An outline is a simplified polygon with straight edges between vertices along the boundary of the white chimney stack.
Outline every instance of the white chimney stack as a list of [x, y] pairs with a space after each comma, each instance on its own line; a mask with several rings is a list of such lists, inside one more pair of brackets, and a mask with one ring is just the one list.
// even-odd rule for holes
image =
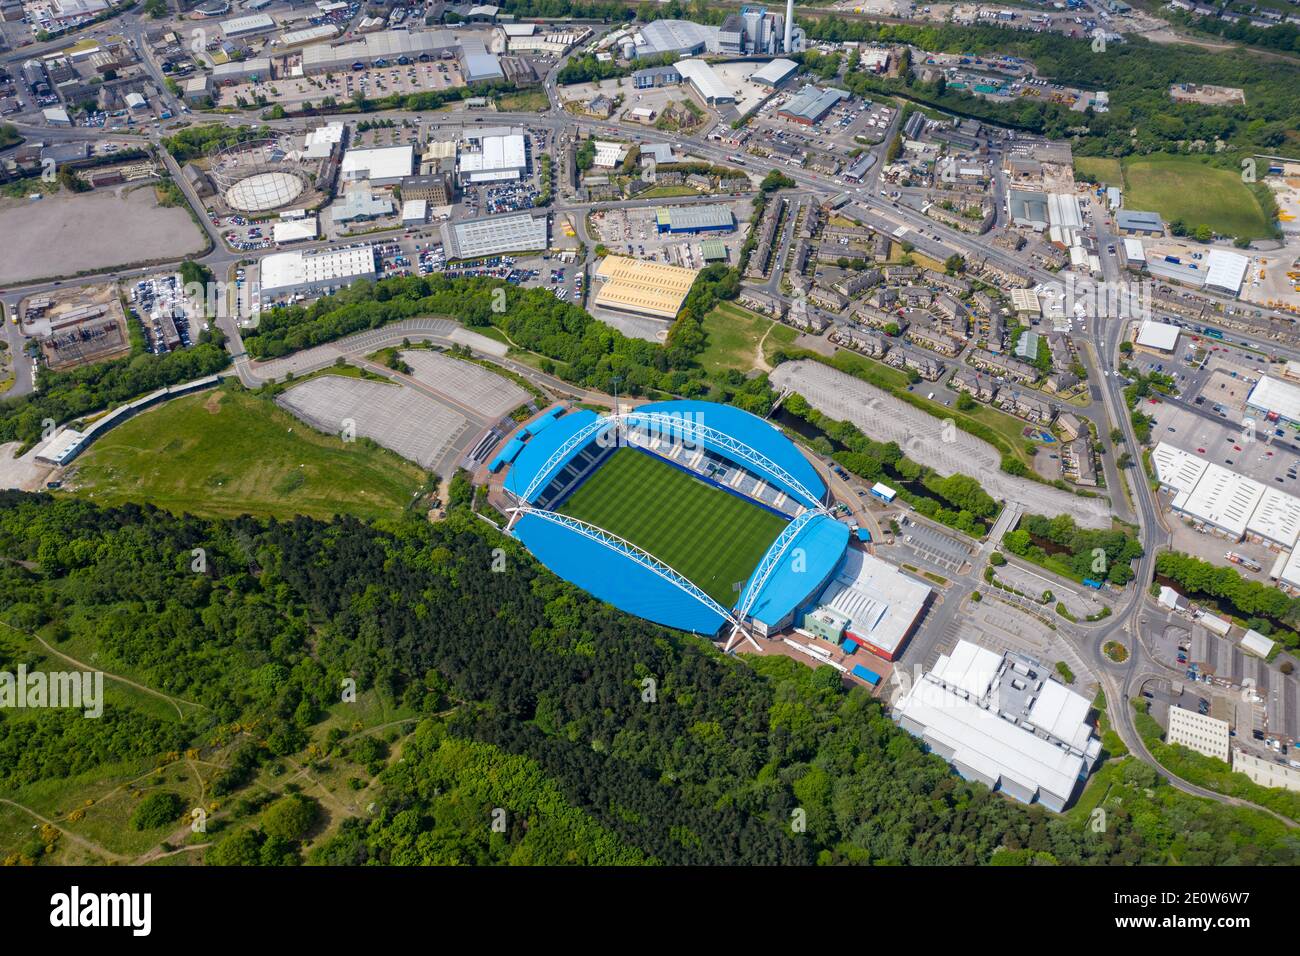
[[788, 54], [792, 52], [793, 18], [793, 0], [787, 0], [784, 37], [784, 53]]

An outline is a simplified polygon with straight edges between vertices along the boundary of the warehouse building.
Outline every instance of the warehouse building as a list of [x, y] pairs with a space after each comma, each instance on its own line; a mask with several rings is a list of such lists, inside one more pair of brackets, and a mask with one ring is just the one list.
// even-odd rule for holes
[[1246, 526], [1246, 533], [1252, 540], [1256, 540], [1286, 549], [1292, 548], [1300, 535], [1300, 498], [1282, 491], [1266, 488]]
[[366, 35], [354, 41], [337, 45], [318, 43], [305, 46], [302, 51], [302, 69], [308, 74], [352, 69], [355, 64], [366, 66], [378, 63], [400, 63], [439, 57], [445, 52], [458, 50], [459, 45], [453, 33], [447, 30], [434, 30], [415, 32], [400, 30], [385, 30]]
[[330, 291], [361, 279], [373, 279], [376, 275], [374, 251], [369, 244], [341, 249], [276, 253], [261, 258], [259, 266], [259, 284], [264, 303], [278, 297], [301, 293], [305, 294]]
[[1024, 803], [1037, 802], [1056, 813], [1064, 810], [1099, 759], [1101, 744], [1087, 720], [1091, 707], [1089, 700], [1050, 678], [1039, 661], [1011, 652], [1001, 655], [961, 639], [950, 654], [940, 656], [933, 668], [914, 682], [894, 705], [893, 717], [899, 726], [921, 739], [931, 751], [940, 755], [966, 780], [978, 781]]
[[547, 215], [520, 214], [491, 216], [453, 223], [444, 223], [440, 228], [446, 259], [471, 259], [507, 253], [544, 251], [549, 245], [549, 220]]
[[901, 572], [897, 567], [863, 551], [850, 548], [840, 569], [819, 599], [819, 610], [829, 609], [845, 621], [844, 636], [886, 660], [895, 661], [918, 624], [933, 592], [931, 587]]
[[1174, 510], [1217, 530], [1235, 540], [1239, 540], [1244, 536], [1247, 524], [1263, 496], [1265, 489], [1261, 483], [1231, 471], [1215, 463], [1208, 463], [1205, 472], [1194, 488], [1175, 497], [1172, 506]]
[[1178, 326], [1153, 320], [1143, 320], [1140, 325], [1135, 340], [1135, 345], [1141, 350], [1170, 354], [1176, 350], [1180, 330]]
[[475, 152], [462, 152], [459, 157], [459, 176], [461, 185], [519, 180], [526, 173], [528, 167], [525, 135], [521, 129], [500, 128], [482, 131], [477, 140], [478, 148]]
[[341, 177], [344, 182], [355, 182], [367, 180], [373, 185], [395, 185], [412, 174], [413, 156], [413, 147], [405, 145], [365, 149], [352, 149], [345, 152], [341, 167]]
[[285, 48], [291, 48], [333, 39], [339, 32], [339, 27], [333, 24], [320, 24], [322, 25], [308, 27], [298, 30], [285, 32], [281, 38], [281, 46]]
[[1160, 216], [1154, 212], [1122, 210], [1116, 214], [1116, 225], [1121, 232], [1130, 235], [1155, 236], [1162, 236], [1164, 232], [1164, 224]]
[[231, 61], [214, 66], [211, 72], [212, 81], [216, 85], [242, 82], [251, 79], [262, 81], [272, 79], [271, 59], [267, 57], [254, 57], [243, 60]]
[[220, 26], [225, 37], [232, 39], [255, 35], [271, 31], [276, 28], [276, 23], [271, 17], [265, 14], [258, 13], [223, 21]]
[[1213, 249], [1206, 255], [1206, 267], [1205, 288], [1233, 296], [1239, 295], [1249, 264], [1248, 257], [1227, 250]]
[[726, 205], [694, 205], [690, 206], [661, 207], [656, 210], [656, 224], [658, 233], [681, 234], [695, 234], [703, 232], [715, 232], [732, 231], [734, 227], [734, 219], [731, 211]]
[[639, 28], [631, 40], [634, 56], [640, 58], [672, 53], [684, 56], [692, 56], [704, 52], [720, 52], [719, 28], [697, 24], [692, 21], [663, 19], [652, 21]]
[[776, 112], [779, 117], [804, 125], [812, 125], [818, 122], [840, 102], [852, 98], [848, 92], [833, 88], [823, 90], [811, 85], [806, 85]]
[[679, 61], [676, 66], [684, 81], [688, 83], [707, 104], [712, 105], [734, 103], [735, 95], [718, 76], [710, 65], [700, 60], [689, 59]]
[[467, 84], [471, 84], [503, 79], [505, 75], [499, 59], [495, 54], [489, 53], [480, 39], [466, 39], [461, 43], [460, 58], [462, 74]]
[[1300, 423], [1300, 387], [1288, 382], [1266, 375], [1261, 377], [1247, 397], [1246, 406], [1264, 415], [1270, 421], [1280, 421], [1292, 423]]
[[1187, 494], [1191, 492], [1204, 474], [1209, 465], [1207, 460], [1161, 441], [1151, 453], [1151, 461], [1161, 487], [1175, 495]]
[[318, 236], [318, 222], [315, 215], [294, 219], [281, 219], [275, 222], [272, 227], [274, 240], [277, 246], [294, 242], [312, 240]]
[[798, 64], [791, 60], [783, 58], [777, 58], [768, 63], [751, 75], [750, 80], [757, 84], [774, 89], [779, 87], [798, 71]]
[[698, 272], [694, 270], [666, 264], [617, 256], [604, 256], [597, 270], [596, 277], [602, 284], [594, 300], [594, 306], [672, 320], [677, 316]]

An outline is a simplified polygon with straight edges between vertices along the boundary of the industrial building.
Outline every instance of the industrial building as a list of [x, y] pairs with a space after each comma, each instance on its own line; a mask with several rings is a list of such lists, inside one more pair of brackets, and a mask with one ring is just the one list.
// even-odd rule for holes
[[1270, 421], [1279, 421], [1300, 424], [1300, 386], [1266, 375], [1257, 383], [1246, 398], [1246, 407], [1262, 414]]
[[293, 242], [312, 240], [318, 237], [318, 223], [315, 215], [295, 219], [282, 219], [274, 223], [272, 229], [272, 235], [277, 246]]
[[451, 204], [454, 200], [454, 187], [449, 176], [442, 173], [405, 177], [400, 184], [401, 194], [404, 200], [423, 200], [434, 206], [443, 206]]
[[399, 63], [437, 57], [445, 52], [458, 50], [460, 44], [450, 30], [432, 30], [416, 32], [401, 30], [385, 30], [366, 35], [354, 41], [341, 44], [317, 43], [304, 47], [301, 54], [303, 72], [309, 74], [351, 69], [357, 63], [368, 66], [381, 61]]
[[276, 26], [275, 22], [269, 15], [257, 13], [227, 20], [221, 23], [222, 32], [228, 38], [237, 38], [254, 35], [274, 30]]
[[631, 49], [624, 48], [625, 57], [629, 51], [636, 58], [674, 54], [689, 56], [707, 52], [720, 52], [719, 28], [697, 24], [691, 21], [663, 19], [656, 20], [639, 27], [628, 43]]
[[1008, 191], [1008, 212], [1015, 225], [1041, 232], [1048, 227], [1048, 204], [1047, 195], [1040, 191], [1013, 188]]
[[778, 116], [803, 125], [812, 125], [820, 121], [837, 103], [852, 97], [847, 91], [831, 88], [823, 90], [811, 85], [806, 85], [776, 112]]
[[1162, 236], [1164, 232], [1164, 224], [1160, 216], [1156, 212], [1136, 211], [1121, 209], [1116, 215], [1115, 219], [1117, 228], [1123, 233], [1131, 235], [1156, 236]]
[[505, 75], [499, 59], [495, 54], [489, 53], [481, 40], [475, 39], [466, 39], [461, 42], [460, 59], [462, 75], [468, 85], [502, 79]]
[[259, 286], [265, 302], [277, 297], [300, 293], [315, 293], [343, 287], [361, 279], [373, 279], [377, 275], [373, 248], [367, 244], [349, 248], [275, 253], [261, 258], [259, 266]]
[[922, 739], [930, 750], [945, 758], [964, 779], [980, 782], [1025, 803], [1038, 802], [1051, 811], [1062, 812], [1097, 762], [1102, 745], [1087, 720], [1091, 707], [1089, 700], [1050, 678], [1039, 661], [1011, 652], [1002, 655], [960, 639], [950, 654], [941, 655], [933, 668], [914, 682], [894, 705], [893, 718], [902, 728]]
[[496, 128], [476, 133], [478, 150], [470, 152], [462, 152], [459, 157], [459, 176], [461, 185], [518, 180], [527, 173], [527, 152], [525, 135], [522, 129]]
[[798, 64], [791, 60], [782, 58], [772, 60], [750, 76], [750, 80], [754, 83], [775, 89], [780, 86], [798, 71]]
[[1135, 344], [1139, 349], [1164, 353], [1173, 353], [1176, 349], [1180, 330], [1178, 326], [1153, 320], [1143, 320], [1140, 325], [1135, 340]]
[[428, 201], [420, 199], [408, 199], [403, 202], [401, 213], [402, 226], [423, 225], [428, 219]]
[[1249, 259], [1244, 255], [1220, 249], [1212, 249], [1206, 256], [1206, 266], [1205, 288], [1234, 296], [1239, 295], [1249, 264]]
[[596, 278], [603, 283], [595, 296], [594, 306], [636, 313], [664, 319], [675, 319], [697, 275], [697, 271], [667, 264], [616, 256], [604, 256], [596, 272]]
[[1285, 549], [1292, 548], [1300, 536], [1300, 498], [1264, 485], [1194, 454], [1161, 442], [1152, 451], [1151, 462], [1160, 486], [1173, 495], [1171, 508], [1236, 540], [1246, 537]]
[[1175, 510], [1207, 525], [1236, 540], [1244, 536], [1249, 519], [1262, 498], [1265, 490], [1261, 483], [1231, 471], [1215, 463], [1208, 463], [1205, 472], [1192, 490], [1175, 497], [1172, 506]]
[[325, 24], [308, 27], [298, 30], [285, 32], [281, 38], [281, 46], [285, 48], [291, 48], [333, 39], [339, 32], [339, 27], [333, 24]]
[[830, 609], [843, 624], [842, 635], [886, 660], [896, 660], [921, 617], [932, 595], [931, 587], [905, 574], [894, 566], [866, 552], [850, 548], [838, 571], [819, 599], [818, 610]]
[[656, 227], [658, 233], [681, 234], [694, 234], [702, 232], [719, 232], [734, 230], [734, 218], [730, 209], [724, 205], [702, 205], [661, 207], [656, 210]]
[[1163, 488], [1177, 495], [1190, 493], [1204, 474], [1209, 465], [1208, 460], [1160, 441], [1150, 455], [1157, 479]]
[[735, 102], [735, 95], [708, 64], [700, 60], [689, 59], [678, 61], [676, 67], [682, 77], [708, 105], [731, 103]]
[[355, 182], [367, 180], [373, 185], [395, 185], [411, 175], [414, 155], [412, 146], [404, 145], [365, 149], [350, 149], [344, 155], [341, 167], [341, 178], [343, 182]]
[[1181, 745], [1206, 756], [1217, 758], [1230, 764], [1230, 726], [1228, 722], [1176, 706], [1169, 706], [1166, 743]]
[[514, 252], [532, 252], [545, 250], [549, 243], [549, 220], [547, 215], [520, 214], [490, 216], [453, 223], [445, 223], [440, 227], [446, 259], [469, 259]]
[[1236, 748], [1233, 752], [1232, 770], [1244, 774], [1256, 784], [1265, 787], [1300, 791], [1300, 767], [1281, 762], [1280, 759], [1270, 759], [1254, 755]]

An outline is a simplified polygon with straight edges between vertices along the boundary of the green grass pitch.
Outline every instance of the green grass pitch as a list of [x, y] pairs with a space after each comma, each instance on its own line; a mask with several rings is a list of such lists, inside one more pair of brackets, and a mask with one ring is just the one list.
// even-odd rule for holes
[[655, 556], [701, 588], [725, 607], [732, 607], [740, 596], [733, 586], [747, 578], [788, 521], [752, 503], [710, 485], [658, 459], [630, 448], [620, 448], [557, 510], [597, 526], [627, 540]]

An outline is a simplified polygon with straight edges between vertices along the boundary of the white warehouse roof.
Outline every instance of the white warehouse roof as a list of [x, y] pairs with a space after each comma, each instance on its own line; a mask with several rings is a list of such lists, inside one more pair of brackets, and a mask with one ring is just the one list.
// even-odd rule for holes
[[1162, 486], [1172, 489], [1176, 493], [1190, 493], [1204, 474], [1209, 464], [1208, 460], [1160, 441], [1152, 452], [1151, 459], [1157, 478]]
[[315, 215], [301, 219], [283, 220], [273, 224], [273, 238], [276, 243], [283, 243], [315, 239], [317, 235], [317, 220]]
[[1292, 548], [1300, 534], [1300, 498], [1271, 488], [1265, 491], [1246, 527], [1247, 532], [1258, 535], [1285, 548]]
[[233, 36], [251, 32], [256, 32], [273, 29], [275, 25], [274, 19], [265, 14], [257, 13], [222, 21], [221, 26], [224, 35]]
[[1176, 347], [1180, 330], [1177, 325], [1150, 320], [1145, 320], [1141, 324], [1136, 340], [1138, 345], [1157, 349], [1171, 353]]
[[1209, 252], [1206, 259], [1207, 273], [1204, 285], [1230, 292], [1235, 295], [1240, 291], [1250, 261], [1247, 257], [1230, 251], [1215, 249]]
[[1123, 239], [1125, 255], [1128, 260], [1136, 262], [1145, 262], [1146, 258], [1144, 248], [1140, 239], [1133, 237], [1126, 237]]
[[413, 147], [409, 145], [366, 149], [350, 149], [345, 153], [341, 168], [344, 180], [366, 179], [375, 180], [395, 179], [411, 175], [413, 160]]
[[766, 64], [750, 76], [750, 80], [772, 86], [778, 85], [798, 69], [798, 64], [791, 60], [783, 58], [777, 58]]
[[1205, 473], [1192, 491], [1179, 494], [1173, 502], [1174, 509], [1215, 527], [1237, 538], [1244, 536], [1247, 523], [1266, 490], [1261, 483], [1212, 463], [1207, 465]]
[[375, 272], [375, 260], [373, 248], [367, 245], [349, 248], [311, 252], [296, 251], [271, 254], [262, 258], [259, 264], [260, 287], [263, 293], [293, 289], [318, 283], [343, 282], [359, 277], [372, 277]]
[[675, 65], [682, 78], [691, 82], [708, 101], [734, 99], [734, 94], [718, 76], [709, 64], [697, 59], [679, 60]]
[[1241, 646], [1246, 650], [1262, 658], [1266, 658], [1274, 646], [1274, 641], [1252, 629], [1247, 631], [1241, 641]]
[[1295, 385], [1266, 375], [1262, 377], [1248, 395], [1246, 403], [1249, 407], [1266, 412], [1275, 412], [1283, 419], [1289, 421], [1300, 421], [1300, 387]]
[[960, 639], [950, 655], [941, 655], [932, 670], [914, 682], [894, 706], [894, 717], [903, 728], [921, 737], [933, 751], [942, 755], [966, 778], [980, 780], [1028, 803], [1037, 797], [1053, 810], [1061, 810], [1099, 755], [1100, 744], [1085, 721], [1091, 705], [1087, 699], [1044, 676], [1042, 665], [1017, 655], [1001, 655]]
[[820, 604], [830, 607], [850, 619], [849, 632], [892, 658], [902, 644], [922, 610], [931, 590], [929, 586], [905, 575], [896, 567], [865, 552], [850, 549], [841, 569], [823, 594]]

